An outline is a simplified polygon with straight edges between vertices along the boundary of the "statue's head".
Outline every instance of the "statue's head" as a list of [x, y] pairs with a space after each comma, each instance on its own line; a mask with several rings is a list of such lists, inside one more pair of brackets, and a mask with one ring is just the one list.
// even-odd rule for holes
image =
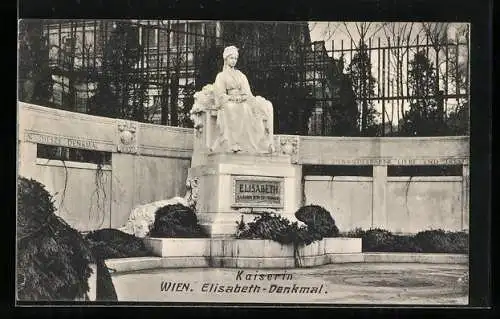
[[225, 48], [223, 53], [224, 65], [227, 65], [231, 67], [234, 67], [238, 59], [238, 49], [234, 46], [229, 46]]

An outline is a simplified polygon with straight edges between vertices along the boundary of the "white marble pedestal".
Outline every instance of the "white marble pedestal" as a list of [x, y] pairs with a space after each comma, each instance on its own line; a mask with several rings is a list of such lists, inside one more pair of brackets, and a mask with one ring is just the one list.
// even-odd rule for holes
[[245, 222], [252, 221], [256, 214], [267, 209], [272, 209], [293, 221], [297, 221], [294, 215], [301, 203], [301, 170], [299, 165], [292, 164], [290, 155], [272, 154], [215, 153], [206, 155], [205, 164], [191, 167], [189, 171], [189, 179], [197, 179], [197, 187], [196, 210], [200, 225], [213, 237], [230, 237], [235, 235], [238, 223], [243, 215]]

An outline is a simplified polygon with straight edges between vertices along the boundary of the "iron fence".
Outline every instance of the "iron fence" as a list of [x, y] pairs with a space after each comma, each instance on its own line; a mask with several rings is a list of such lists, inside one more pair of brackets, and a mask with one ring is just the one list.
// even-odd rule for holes
[[[400, 121], [408, 110], [411, 102], [422, 98], [422, 93], [414, 91], [410, 84], [409, 74], [411, 69], [411, 64], [417, 53], [422, 53], [428, 58], [434, 73], [437, 86], [433, 93], [427, 94], [426, 98], [437, 100], [441, 108], [444, 117], [469, 103], [470, 97], [469, 89], [470, 85], [469, 59], [470, 45], [468, 28], [463, 40], [456, 39], [436, 40], [429, 34], [421, 35], [417, 34], [412, 40], [399, 37], [371, 38], [366, 41], [366, 48], [372, 68], [371, 72], [375, 79], [375, 90], [361, 100], [357, 100], [359, 106], [366, 100], [376, 104], [380, 110], [381, 122], [384, 128], [380, 133], [393, 133], [398, 130]], [[359, 51], [359, 46], [353, 41], [349, 41], [348, 46], [342, 41], [332, 40], [331, 45], [332, 49], [328, 53], [330, 57], [344, 60], [343, 64], [347, 67], [353, 59], [354, 55]]]
[[[469, 43], [455, 42], [442, 44], [438, 47], [429, 42], [429, 37], [417, 38], [414, 44], [391, 46], [389, 37], [386, 42], [368, 40], [366, 49], [374, 76], [374, 91], [365, 96], [360, 96], [353, 89], [354, 78], [348, 73], [348, 67], [359, 49], [352, 41], [347, 48], [344, 42], [332, 41], [331, 50], [326, 50], [324, 42], [311, 42], [308, 36], [292, 36], [297, 41], [273, 42], [259, 40], [259, 36], [243, 40], [224, 34], [220, 21], [140, 20], [42, 20], [39, 36], [48, 44], [48, 62], [53, 82], [49, 105], [79, 112], [134, 119], [139, 121], [176, 126], [192, 126], [188, 114], [193, 102], [193, 93], [212, 81], [223, 66], [221, 56], [224, 46], [234, 44], [242, 49], [239, 66], [248, 77], [255, 94], [261, 95], [272, 101], [275, 111], [275, 133], [314, 135], [359, 135], [365, 103], [380, 111], [379, 125], [381, 129], [372, 134], [384, 135], [398, 130], [398, 125], [413, 100], [421, 98], [411, 87], [408, 78], [411, 62], [416, 53], [423, 50], [436, 67], [438, 96], [425, 96], [442, 100], [444, 114], [469, 100], [469, 71], [460, 69], [469, 62]], [[458, 61], [465, 56], [466, 61]]]

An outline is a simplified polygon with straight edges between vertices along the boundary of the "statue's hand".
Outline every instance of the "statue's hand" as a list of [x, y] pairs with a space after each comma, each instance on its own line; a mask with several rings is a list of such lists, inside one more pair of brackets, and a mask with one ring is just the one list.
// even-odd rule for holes
[[246, 98], [241, 95], [237, 95], [233, 96], [230, 96], [230, 101], [234, 102], [239, 103], [246, 100]]

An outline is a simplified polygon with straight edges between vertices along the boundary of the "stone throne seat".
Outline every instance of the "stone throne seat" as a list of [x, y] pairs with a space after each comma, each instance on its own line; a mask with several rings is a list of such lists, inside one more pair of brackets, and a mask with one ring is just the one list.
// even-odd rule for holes
[[194, 92], [194, 103], [190, 113], [190, 117], [193, 122], [194, 132], [195, 135], [193, 149], [193, 157], [191, 166], [196, 166], [204, 163], [204, 157], [209, 153], [216, 138], [220, 133], [220, 132], [216, 124], [218, 110], [215, 105], [215, 99], [213, 89], [213, 84], [208, 84], [203, 87], [201, 91]]

